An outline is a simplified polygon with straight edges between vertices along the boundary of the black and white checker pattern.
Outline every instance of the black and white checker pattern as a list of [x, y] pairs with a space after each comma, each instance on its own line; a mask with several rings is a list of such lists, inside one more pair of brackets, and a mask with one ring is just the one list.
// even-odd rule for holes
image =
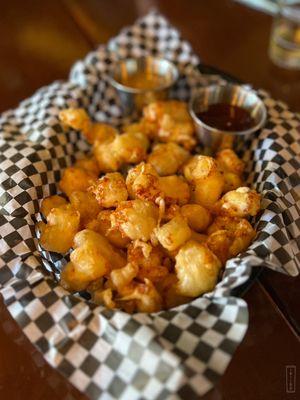
[[146, 54], [161, 55], [175, 61], [182, 73], [172, 96], [186, 100], [197, 87], [222, 80], [220, 76], [201, 75], [196, 67], [199, 62], [188, 43], [182, 41], [177, 31], [159, 14], [152, 13], [125, 30], [118, 36], [73, 66], [69, 82], [53, 84], [40, 90], [16, 109], [5, 113], [0, 118], [0, 252], [0, 289], [9, 310], [27, 336], [43, 354], [49, 363], [58, 369], [80, 390], [86, 393], [93, 399], [197, 399], [211, 388], [224, 372], [236, 348], [243, 338], [248, 325], [248, 311], [244, 300], [232, 296], [232, 289], [247, 281], [254, 266], [264, 266], [296, 276], [299, 269], [299, 241], [300, 221], [299, 191], [300, 117], [288, 111], [285, 105], [272, 99], [264, 92], [259, 92], [268, 109], [269, 123], [250, 143], [243, 143], [240, 149], [247, 161], [249, 183], [263, 194], [263, 211], [255, 222], [258, 233], [257, 239], [246, 252], [227, 263], [223, 278], [214, 291], [190, 303], [172, 310], [149, 315], [137, 314], [131, 316], [119, 311], [109, 311], [89, 303], [84, 298], [68, 294], [54, 279], [65, 259], [57, 255], [39, 251], [34, 223], [40, 218], [39, 207], [41, 199], [56, 192], [62, 170], [88, 149], [87, 144], [76, 131], [63, 132], [57, 117], [59, 110], [71, 106], [83, 106], [96, 119], [118, 124], [122, 121], [121, 111], [115, 93], [108, 85], [107, 76], [111, 65], [118, 57], [137, 56]]

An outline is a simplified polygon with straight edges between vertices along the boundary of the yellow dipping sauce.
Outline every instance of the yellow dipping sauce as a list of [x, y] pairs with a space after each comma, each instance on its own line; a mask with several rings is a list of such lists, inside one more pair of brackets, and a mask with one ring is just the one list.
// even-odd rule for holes
[[137, 89], [150, 89], [148, 90], [159, 88], [157, 87], [163, 86], [166, 82], [164, 77], [160, 75], [156, 74], [149, 73], [143, 72], [138, 72], [135, 74], [129, 75], [125, 77], [122, 78], [121, 83], [125, 86]]

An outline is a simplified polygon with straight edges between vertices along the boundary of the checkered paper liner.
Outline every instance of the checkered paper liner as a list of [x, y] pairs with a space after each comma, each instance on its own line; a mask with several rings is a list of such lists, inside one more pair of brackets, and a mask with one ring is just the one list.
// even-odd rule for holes
[[17, 109], [6, 112], [0, 118], [0, 148], [1, 198], [0, 228], [1, 240], [0, 289], [8, 309], [32, 343], [42, 352], [47, 361], [69, 379], [72, 384], [93, 399], [196, 399], [211, 389], [225, 370], [247, 329], [248, 319], [247, 306], [243, 299], [232, 296], [232, 290], [248, 280], [253, 266], [263, 266], [296, 276], [299, 270], [299, 246], [300, 214], [297, 199], [297, 184], [299, 189], [300, 115], [291, 113], [283, 103], [273, 100], [263, 91], [259, 92], [268, 110], [268, 124], [250, 143], [242, 143], [240, 150], [247, 163], [248, 182], [263, 195], [263, 210], [254, 222], [259, 235], [246, 252], [227, 262], [224, 274], [214, 291], [177, 308], [149, 315], [139, 313], [132, 315], [94, 305], [78, 295], [70, 295], [56, 282], [61, 266], [67, 261], [63, 256], [43, 251], [38, 246], [35, 223], [42, 218], [39, 212], [41, 199], [58, 192], [57, 184], [64, 169], [89, 150], [89, 146], [78, 132], [70, 130], [64, 133], [58, 119], [59, 110], [69, 107], [84, 107], [95, 120], [118, 124], [124, 122], [116, 94], [108, 83], [107, 74], [113, 62], [121, 57], [148, 55], [163, 56], [176, 63], [181, 74], [172, 96], [186, 101], [198, 87], [214, 82], [224, 82], [218, 75], [202, 75], [197, 68], [200, 60], [193, 53], [189, 44], [181, 39], [178, 32], [158, 13], [153, 12], [123, 31], [107, 44], [74, 65], [68, 82], [56, 82], [39, 90], [36, 94], [21, 103]]

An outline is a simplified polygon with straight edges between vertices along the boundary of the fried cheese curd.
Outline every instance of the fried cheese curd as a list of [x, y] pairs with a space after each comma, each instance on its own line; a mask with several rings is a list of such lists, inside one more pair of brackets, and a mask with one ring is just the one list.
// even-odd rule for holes
[[191, 240], [181, 247], [176, 257], [176, 261], [175, 268], [178, 280], [177, 287], [178, 293], [184, 296], [195, 297], [210, 291], [215, 287], [220, 269], [222, 265], [218, 258], [205, 244], [201, 244], [195, 241]]
[[168, 101], [160, 101], [149, 104], [143, 109], [144, 120], [150, 123], [156, 124], [156, 128], [154, 136], [157, 139], [162, 142], [174, 142], [182, 146], [188, 150], [192, 149], [196, 144], [195, 135], [195, 131], [192, 119], [189, 113], [187, 104], [183, 102], [175, 100], [170, 100]]
[[145, 107], [140, 120], [119, 130], [105, 123], [94, 123], [84, 109], [67, 109], [60, 112], [59, 117], [64, 126], [80, 131], [91, 145], [91, 154], [76, 161], [74, 165], [64, 170], [59, 186], [64, 196], [54, 195], [43, 200], [41, 207], [45, 222], [39, 222], [40, 244], [43, 249], [64, 254], [70, 252], [70, 261], [62, 268], [60, 281], [64, 288], [73, 292], [85, 290], [90, 293], [92, 301], [111, 309], [120, 308], [127, 312], [155, 312], [185, 303], [196, 297], [213, 290], [227, 261], [248, 249], [256, 234], [248, 219], [256, 215], [260, 208], [260, 195], [253, 190], [244, 186], [243, 179], [244, 163], [233, 150], [233, 137], [225, 135], [214, 157], [192, 153], [196, 143], [194, 128], [186, 104], [176, 100], [154, 102]]
[[67, 200], [66, 199], [62, 197], [57, 195], [53, 195], [43, 200], [41, 206], [41, 212], [45, 218], [46, 218], [53, 208], [55, 208], [66, 205], [67, 204]]
[[107, 173], [96, 182], [90, 189], [93, 194], [94, 194], [99, 205], [104, 208], [109, 208], [116, 207], [122, 201], [126, 201], [128, 196], [127, 188], [123, 177], [118, 171], [113, 173]]
[[82, 158], [76, 161], [74, 165], [75, 167], [80, 168], [89, 173], [93, 175], [98, 176], [100, 172], [100, 168], [97, 161], [94, 157], [84, 157], [86, 158]]
[[240, 187], [235, 190], [230, 191], [225, 194], [214, 206], [215, 212], [223, 215], [227, 215], [231, 217], [247, 217], [256, 215], [260, 209], [260, 203], [261, 197], [256, 191], [251, 189], [247, 187]]
[[63, 193], [70, 197], [71, 193], [77, 191], [85, 191], [96, 181], [97, 175], [81, 168], [75, 167], [66, 168], [59, 183], [59, 187]]
[[219, 169], [223, 172], [224, 180], [224, 192], [227, 192], [236, 189], [242, 185], [242, 175], [244, 171], [245, 167], [244, 163], [231, 148], [224, 148], [219, 151], [216, 155], [216, 159]]
[[64, 125], [81, 131], [88, 141], [93, 147], [93, 152], [94, 156], [97, 161], [100, 172], [116, 172], [123, 164], [138, 163], [146, 158], [149, 145], [149, 140], [146, 134], [140, 131], [131, 131], [120, 134], [117, 129], [107, 124], [101, 123], [93, 123], [84, 109], [74, 109], [70, 109], [62, 110], [59, 114], [60, 119]]
[[127, 132], [108, 139], [103, 141], [96, 140], [93, 146], [93, 153], [98, 162], [102, 172], [116, 172], [122, 165], [138, 163], [146, 159], [148, 147], [149, 147], [149, 140], [146, 135], [140, 132]]
[[166, 204], [178, 204], [182, 205], [188, 202], [190, 195], [190, 188], [183, 176], [174, 175], [159, 177], [152, 164], [142, 163], [129, 170], [126, 181], [127, 187], [131, 198], [135, 199], [137, 198], [155, 202], [156, 203], [163, 198]]
[[85, 110], [81, 108], [71, 108], [60, 111], [59, 116], [60, 121], [66, 126], [81, 131], [86, 138], [89, 143], [92, 144], [97, 140], [104, 141], [115, 137], [118, 132], [115, 128], [107, 124], [101, 123], [93, 123]]
[[119, 229], [112, 228], [111, 221], [110, 217], [113, 211], [114, 210], [103, 210], [99, 212], [96, 218], [91, 221], [87, 224], [87, 228], [95, 231], [96, 232], [100, 233], [108, 239], [110, 243], [118, 248], [127, 248], [130, 242], [130, 238], [123, 236], [122, 235]]
[[170, 220], [170, 221], [155, 229], [155, 234], [158, 240], [163, 247], [167, 250], [172, 251], [178, 249], [182, 245], [190, 238], [191, 234], [191, 230], [188, 225], [187, 221], [184, 217], [179, 214]]
[[125, 258], [117, 252], [105, 237], [93, 231], [86, 229], [77, 233], [74, 238], [74, 249], [70, 256], [70, 262], [62, 269], [61, 276], [61, 282], [64, 287], [74, 291], [83, 290], [92, 282], [102, 277], [114, 268], [122, 268], [126, 263]]
[[70, 194], [69, 199], [70, 203], [76, 211], [78, 211], [80, 215], [80, 225], [83, 229], [91, 221], [96, 218], [101, 209], [93, 193], [88, 192], [84, 191], [75, 191]]
[[159, 281], [169, 274], [168, 265], [170, 265], [170, 260], [161, 247], [148, 244], [146, 249], [138, 243], [131, 243], [128, 247], [127, 256], [130, 263], [137, 266], [137, 270], [136, 277], [139, 281], [143, 282], [146, 277], [148, 279], [154, 283]]
[[219, 168], [214, 158], [201, 155], [196, 155], [189, 160], [183, 167], [183, 172], [186, 179], [190, 183], [193, 188], [192, 194], [193, 202], [201, 205], [206, 208], [211, 208], [221, 196], [225, 184], [224, 177]]
[[256, 234], [255, 230], [245, 218], [222, 216], [217, 216], [214, 221], [207, 230], [208, 237], [207, 240], [207, 246], [216, 254], [223, 264], [229, 259], [236, 256], [247, 249], [253, 240]]
[[50, 251], [61, 253], [66, 253], [72, 246], [74, 237], [80, 227], [80, 214], [70, 204], [66, 204], [51, 209], [46, 218], [47, 224], [43, 222], [39, 222], [39, 229], [41, 234], [40, 239], [40, 243], [43, 248]]
[[164, 176], [176, 174], [179, 169], [187, 160], [190, 156], [190, 153], [182, 147], [175, 143], [171, 142], [167, 143], [160, 143], [154, 146], [153, 151], [148, 155], [147, 162], [152, 165], [160, 176]]
[[158, 208], [151, 202], [138, 199], [122, 202], [119, 204], [115, 211], [113, 211], [110, 217], [112, 228], [119, 229], [122, 235], [132, 240], [140, 240], [146, 242], [150, 240], [152, 233], [158, 222]]

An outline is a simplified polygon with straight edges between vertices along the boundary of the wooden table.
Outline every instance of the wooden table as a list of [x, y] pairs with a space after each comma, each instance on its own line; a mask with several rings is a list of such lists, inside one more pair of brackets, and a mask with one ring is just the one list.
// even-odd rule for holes
[[[202, 1], [198, 0], [164, 0], [160, 1], [150, 0], [84, 0], [55, 0], [44, 2], [36, 0], [11, 0], [1, 4], [0, 25], [0, 111], [16, 106], [20, 100], [32, 94], [36, 89], [57, 79], [66, 79], [71, 65], [99, 43], [104, 43], [118, 32], [121, 27], [132, 22], [153, 7], [157, 7], [182, 33], [183, 37], [190, 41], [203, 62], [217, 67], [257, 87], [262, 87], [270, 91], [273, 96], [286, 101], [293, 110], [300, 111], [300, 74], [280, 70], [272, 65], [267, 55], [269, 36], [272, 18], [231, 1], [221, 0]], [[300, 278], [293, 278], [269, 271], [264, 271], [245, 296], [250, 312], [249, 329], [243, 342], [238, 349], [228, 369], [216, 388], [204, 397], [208, 400], [268, 400], [297, 399], [297, 394], [286, 393], [285, 380], [286, 365], [296, 365], [300, 358], [299, 334], [300, 328], [300, 293], [299, 288]], [[0, 399], [23, 399], [38, 400], [87, 399], [45, 363], [42, 357], [27, 340], [1, 303], [0, 308]], [[299, 364], [297, 378], [299, 391]]]

